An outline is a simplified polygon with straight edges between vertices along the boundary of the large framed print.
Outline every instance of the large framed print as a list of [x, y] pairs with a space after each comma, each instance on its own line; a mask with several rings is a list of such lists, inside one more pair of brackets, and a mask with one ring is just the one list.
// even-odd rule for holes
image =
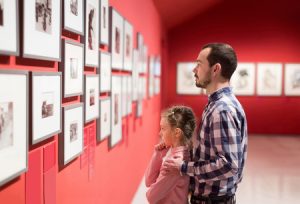
[[33, 58], [45, 60], [61, 61], [61, 0], [26, 0], [23, 7], [24, 16], [23, 31], [24, 29], [23, 36], [24, 37], [23, 44], [23, 57], [29, 58]]
[[255, 89], [255, 64], [253, 63], [238, 63], [237, 68], [233, 74], [230, 81], [230, 85], [232, 86], [234, 94], [239, 95], [254, 95]]
[[285, 84], [284, 88], [285, 92], [285, 95], [290, 96], [299, 96], [300, 94], [300, 64], [285, 64]]
[[127, 78], [129, 78], [125, 75], [124, 74], [121, 78], [122, 87], [121, 88], [122, 105], [122, 117], [125, 117], [127, 114], [127, 88], [128, 88], [127, 85]]
[[33, 72], [31, 81], [32, 83], [32, 140], [32, 144], [35, 144], [52, 136], [56, 134], [61, 132], [61, 78], [61, 72]]
[[85, 78], [85, 123], [86, 123], [98, 118], [99, 116], [99, 75], [86, 75]]
[[104, 52], [100, 52], [100, 92], [110, 92], [111, 90], [111, 54], [109, 53]]
[[100, 0], [100, 34], [100, 43], [106, 45], [108, 45], [109, 41], [109, 24], [110, 26], [109, 17], [109, 6], [108, 0]]
[[83, 35], [84, 33], [84, 20], [83, 22], [84, 16], [84, 1], [82, 0], [64, 0], [64, 5], [63, 9], [64, 13], [64, 29], [68, 30], [77, 34]]
[[132, 55], [133, 49], [133, 27], [128, 21], [124, 20], [124, 70], [129, 71], [133, 70], [132, 69], [132, 67], [133, 53]]
[[100, 99], [100, 120], [98, 120], [98, 129], [97, 140], [100, 141], [101, 141], [110, 136], [111, 132], [111, 100], [110, 98]]
[[64, 166], [65, 165], [77, 157], [82, 152], [83, 148], [83, 104], [81, 103], [79, 104], [78, 104], [67, 106], [63, 108], [63, 129], [61, 134], [59, 138], [59, 155], [60, 166]]
[[28, 162], [28, 103], [29, 105], [28, 96], [29, 96], [28, 89], [28, 72], [22, 71], [12, 71], [0, 70], [0, 161], [2, 168], [0, 168], [0, 186], [15, 178], [27, 170]]
[[85, 65], [91, 67], [98, 67], [99, 59], [98, 61], [99, 53], [99, 4], [99, 0], [86, 0], [86, 8], [85, 19], [86, 17], [85, 24]]
[[257, 68], [257, 95], [264, 96], [280, 96], [282, 93], [282, 64], [278, 63], [258, 63]]
[[0, 54], [11, 55], [19, 55], [19, 17], [18, 0], [0, 0]]
[[84, 61], [84, 49], [83, 44], [68, 40], [64, 40], [63, 49], [63, 53], [64, 53], [62, 62], [60, 64], [60, 68], [63, 72], [63, 89], [64, 97], [68, 97], [78, 95], [82, 95], [83, 93], [83, 83]]
[[137, 101], [138, 99], [138, 89], [139, 85], [138, 87], [139, 81], [139, 70], [138, 72], [139, 66], [139, 53], [137, 49], [134, 49], [133, 54], [133, 62], [132, 79], [132, 99], [133, 101]]
[[178, 63], [177, 64], [177, 73], [176, 80], [177, 78], [176, 86], [176, 90], [177, 94], [190, 95], [199, 95], [201, 92], [201, 88], [196, 87], [194, 74], [193, 71], [196, 65], [192, 62], [180, 62]]
[[110, 147], [112, 147], [114, 146], [122, 140], [122, 118], [121, 114], [122, 108], [121, 94], [122, 90], [121, 86], [122, 82], [122, 77], [120, 76], [113, 75], [112, 78], [112, 82], [111, 101], [111, 128]]
[[112, 68], [122, 70], [123, 68], [123, 47], [124, 27], [124, 21], [122, 16], [112, 7], [110, 7], [110, 20], [111, 24], [110, 29], [110, 46], [112, 58]]

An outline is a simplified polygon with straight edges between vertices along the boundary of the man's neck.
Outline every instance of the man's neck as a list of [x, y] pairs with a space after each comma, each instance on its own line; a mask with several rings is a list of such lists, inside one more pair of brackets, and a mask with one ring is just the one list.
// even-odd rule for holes
[[230, 86], [229, 81], [227, 81], [223, 82], [211, 83], [210, 86], [209, 85], [206, 89], [206, 94], [209, 95], [210, 95], [219, 90], [223, 88], [228, 87]]

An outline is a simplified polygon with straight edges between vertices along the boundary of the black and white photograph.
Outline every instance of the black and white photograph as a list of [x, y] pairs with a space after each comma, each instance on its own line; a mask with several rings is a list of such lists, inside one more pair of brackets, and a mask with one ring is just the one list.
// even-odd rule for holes
[[78, 138], [78, 121], [72, 121], [70, 124], [70, 142], [73, 142], [77, 140]]
[[106, 52], [102, 52], [101, 50], [100, 55], [100, 90], [101, 94], [103, 92], [107, 92], [111, 91], [111, 54]]
[[111, 101], [111, 132], [110, 143], [110, 147], [114, 146], [122, 140], [122, 118], [121, 114], [122, 108], [122, 102], [121, 98], [122, 92], [122, 76], [113, 75], [112, 78], [112, 82]]
[[4, 2], [3, 1], [5, 0], [0, 0], [0, 26], [3, 26], [4, 18], [3, 14], [4, 12]]
[[35, 24], [36, 30], [50, 34], [51, 34], [52, 30], [52, 21], [51, 23], [52, 17], [52, 0], [34, 0], [36, 1], [35, 6]]
[[78, 16], [78, 0], [70, 0], [70, 10], [73, 15]]
[[100, 3], [100, 37], [100, 43], [106, 45], [110, 44], [109, 43], [109, 13], [108, 0], [101, 0]]
[[89, 4], [88, 5], [88, 49], [90, 50], [94, 50], [98, 48], [96, 44], [95, 33], [96, 24], [95, 26], [96, 19], [95, 14], [95, 7], [93, 5]]
[[94, 106], [95, 104], [95, 89], [90, 89], [90, 95], [89, 93], [90, 97], [89, 102], [89, 106]]
[[287, 96], [299, 96], [300, 94], [300, 64], [285, 64], [285, 84], [284, 88], [286, 97]]
[[100, 120], [99, 120], [97, 125], [98, 129], [97, 140], [100, 141], [101, 141], [108, 137], [111, 133], [111, 102], [110, 98], [105, 98], [100, 100]]
[[28, 125], [29, 117], [29, 96], [29, 77], [27, 71], [15, 71], [0, 69], [0, 80], [1, 84], [6, 86], [0, 86], [0, 161], [1, 165], [0, 172], [0, 187], [1, 187], [8, 182], [26, 172], [28, 167], [28, 133], [29, 129]]
[[234, 93], [237, 95], [254, 95], [255, 89], [255, 64], [253, 63], [238, 63], [236, 70], [233, 74], [230, 80], [230, 84]]
[[42, 99], [41, 103], [42, 102], [41, 106], [42, 118], [47, 118], [51, 116], [53, 116], [54, 100], [54, 92], [46, 92], [42, 93]]
[[133, 27], [128, 21], [124, 20], [124, 70], [131, 71], [132, 71], [132, 67], [133, 53], [132, 55], [133, 49]]
[[83, 30], [84, 26], [83, 27], [84, 21], [83, 23], [84, 11], [84, 1], [82, 0], [64, 0], [64, 6], [63, 13], [64, 17], [63, 20], [64, 25], [63, 27], [64, 29], [80, 35], [82, 35], [84, 34]]
[[70, 58], [70, 78], [73, 79], [77, 79], [78, 77], [78, 58]]
[[118, 116], [120, 111], [119, 107], [120, 99], [120, 95], [118, 94], [114, 94], [113, 99], [114, 97], [114, 105], [113, 103], [114, 109], [114, 113], [113, 111], [114, 119], [114, 123], [112, 124], [117, 125], [119, 122], [119, 118]]
[[85, 94], [84, 98], [85, 104], [84, 102], [85, 108], [85, 123], [89, 122], [98, 118], [99, 118], [99, 76], [98, 74], [96, 75], [85, 75]]
[[280, 96], [282, 93], [282, 64], [278, 63], [258, 63], [257, 66], [257, 73], [258, 71], [257, 78], [257, 95], [266, 96]]
[[120, 32], [121, 32], [119, 27], [115, 27], [115, 36], [114, 43], [115, 41], [114, 51], [116, 54], [120, 54]]

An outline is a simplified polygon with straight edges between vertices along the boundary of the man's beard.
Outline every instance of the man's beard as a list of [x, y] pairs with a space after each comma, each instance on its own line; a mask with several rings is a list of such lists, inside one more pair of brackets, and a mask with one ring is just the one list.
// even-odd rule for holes
[[199, 78], [196, 78], [196, 80], [195, 85], [199, 88], [205, 88], [203, 89], [207, 88], [208, 84], [210, 84], [211, 80], [209, 79], [206, 80], [202, 82], [198, 82], [197, 79]]

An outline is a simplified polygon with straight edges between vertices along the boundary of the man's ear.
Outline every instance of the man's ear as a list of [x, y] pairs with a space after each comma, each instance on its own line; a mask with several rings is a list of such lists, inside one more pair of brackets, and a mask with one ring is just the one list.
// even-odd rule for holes
[[219, 73], [221, 73], [221, 64], [219, 63], [215, 63], [217, 64], [213, 65], [213, 75], [215, 76]]

